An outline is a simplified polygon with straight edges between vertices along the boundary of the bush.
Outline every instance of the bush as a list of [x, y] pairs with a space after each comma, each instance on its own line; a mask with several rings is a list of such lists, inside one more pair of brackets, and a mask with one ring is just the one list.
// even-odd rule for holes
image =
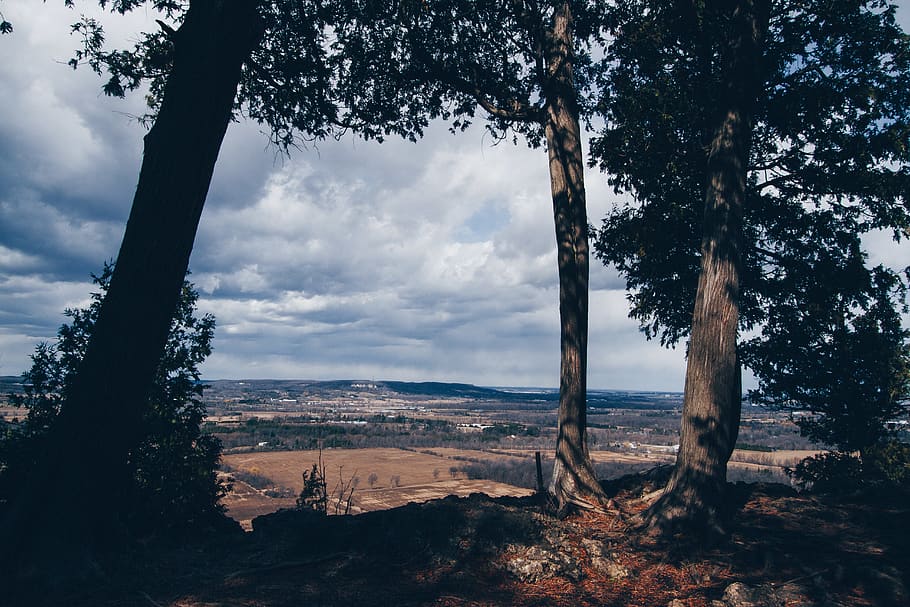
[[235, 468], [226, 464], [222, 464], [221, 469], [229, 474], [233, 480], [245, 483], [255, 489], [260, 490], [271, 489], [275, 487], [275, 482], [271, 479], [259, 473], [257, 469], [249, 470], [241, 468]]
[[296, 505], [298, 510], [303, 510], [314, 511], [323, 515], [328, 514], [328, 495], [325, 475], [325, 471], [320, 452], [320, 459], [319, 463], [314, 463], [310, 471], [305, 470], [302, 474], [303, 480], [303, 487], [297, 499]]
[[[477, 459], [461, 465], [457, 470], [463, 473], [469, 480], [488, 480], [530, 489], [536, 489], [537, 484], [536, 477], [536, 465], [533, 458], [517, 458], [513, 460], [485, 459]], [[543, 467], [545, 487], [549, 481], [549, 477], [552, 473], [552, 462], [545, 462]]]
[[328, 492], [326, 470], [320, 449], [318, 461], [312, 465], [311, 470], [302, 472], [303, 482], [303, 487], [297, 499], [296, 506], [298, 510], [312, 511], [324, 515], [328, 515], [330, 508], [336, 516], [340, 514], [349, 515], [353, 505], [353, 494], [360, 479], [355, 475], [346, 481], [339, 468], [339, 479], [332, 491]]
[[833, 451], [817, 455], [803, 460], [793, 469], [786, 470], [800, 487], [823, 493], [849, 493], [871, 486], [883, 486], [894, 487], [910, 485], [910, 445], [891, 440], [869, 449], [863, 459], [856, 454]]
[[824, 493], [842, 493], [856, 490], [862, 483], [863, 474], [862, 465], [860, 459], [852, 454], [832, 451], [807, 458], [798, 463], [795, 469], [787, 469], [787, 473], [792, 477], [801, 488]]
[[894, 485], [910, 485], [910, 445], [896, 440], [892, 439], [883, 442], [868, 451], [866, 455], [867, 463], [871, 470], [871, 474], [886, 483]]
[[[198, 365], [210, 354], [215, 321], [212, 315], [195, 316], [197, 294], [190, 283], [185, 282], [174, 314], [165, 350], [162, 354], [141, 424], [142, 436], [137, 448], [130, 454], [131, 484], [120, 508], [126, 523], [137, 533], [171, 530], [196, 530], [223, 523], [225, 519], [220, 500], [229, 488], [217, 478], [216, 471], [221, 453], [221, 442], [217, 437], [201, 434], [201, 424], [205, 415]], [[113, 264], [105, 264], [103, 273], [92, 277], [101, 290], [92, 294], [92, 302], [87, 308], [65, 310], [71, 322], [60, 327], [56, 343], [40, 343], [32, 356], [32, 367], [23, 374], [24, 393], [11, 396], [11, 403], [27, 410], [25, 421], [7, 432], [0, 442], [0, 502], [14, 494], [29, 478], [51, 427], [56, 423], [70, 385], [85, 353], [113, 272]]]

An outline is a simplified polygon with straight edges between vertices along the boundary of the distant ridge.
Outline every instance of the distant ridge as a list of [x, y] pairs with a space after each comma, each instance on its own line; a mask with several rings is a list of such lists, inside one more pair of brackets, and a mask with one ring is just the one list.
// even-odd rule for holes
[[[413, 382], [390, 380], [366, 380], [362, 379], [342, 380], [249, 379], [221, 380], [204, 380], [203, 383], [222, 388], [242, 388], [244, 392], [284, 391], [292, 396], [306, 393], [310, 395], [322, 393], [336, 395], [340, 392], [372, 392], [411, 397], [474, 399], [480, 401], [488, 400], [550, 408], [558, 406], [559, 392], [555, 388], [483, 387], [471, 384], [430, 381], [422, 382]], [[669, 410], [681, 408], [683, 394], [670, 392], [616, 390], [592, 390], [588, 391], [588, 406], [592, 409], [640, 409]]]
[[438, 382], [417, 382], [384, 381], [375, 383], [385, 386], [392, 390], [403, 394], [451, 396], [465, 398], [494, 398], [498, 399], [515, 398], [515, 394], [501, 391], [493, 388], [479, 387], [471, 384]]
[[6, 376], [0, 376], [0, 390], [7, 390], [14, 386], [21, 386], [23, 380], [21, 375], [10, 376], [8, 375]]

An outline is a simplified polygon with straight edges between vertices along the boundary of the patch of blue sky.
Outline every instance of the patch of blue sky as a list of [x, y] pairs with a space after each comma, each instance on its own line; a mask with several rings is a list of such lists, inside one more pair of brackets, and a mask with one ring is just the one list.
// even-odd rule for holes
[[501, 205], [489, 204], [478, 210], [459, 226], [456, 235], [459, 242], [484, 242], [490, 240], [499, 231], [508, 226], [511, 220], [511, 216], [508, 210]]

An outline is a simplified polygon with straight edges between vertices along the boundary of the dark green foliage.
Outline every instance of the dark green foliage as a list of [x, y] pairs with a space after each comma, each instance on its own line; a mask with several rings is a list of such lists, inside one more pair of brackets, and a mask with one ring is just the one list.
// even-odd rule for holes
[[867, 451], [864, 460], [864, 464], [872, 468], [876, 475], [888, 483], [906, 486], [910, 485], [910, 444], [893, 439], [885, 441], [881, 441]]
[[325, 474], [325, 470], [320, 453], [319, 463], [314, 463], [311, 470], [302, 472], [303, 482], [303, 487], [297, 499], [296, 505], [298, 509], [313, 511], [323, 515], [327, 515], [328, 503], [328, 495]]
[[906, 416], [910, 407], [910, 333], [901, 326], [901, 319], [893, 300], [895, 288], [899, 286], [890, 273], [878, 272], [874, 283], [872, 297], [864, 302], [844, 301], [833, 284], [827, 287], [832, 296], [824, 301], [800, 305], [796, 302], [772, 308], [761, 338], [752, 339], [743, 346], [743, 359], [755, 371], [759, 381], [759, 388], [749, 393], [753, 402], [777, 408], [811, 412], [813, 416], [796, 419], [802, 434], [816, 442], [831, 445], [843, 452], [857, 451], [862, 454], [889, 438], [886, 423]]
[[[338, 124], [337, 108], [330, 94], [332, 79], [326, 61], [328, 14], [322, 3], [309, 1], [261, 0], [255, 2], [262, 30], [262, 37], [245, 62], [234, 108], [270, 128], [272, 141], [285, 150], [295, 146], [297, 141], [323, 138], [330, 133], [332, 124]], [[150, 123], [161, 107], [165, 84], [173, 66], [173, 52], [189, 3], [163, 0], [134, 0], [114, 2], [99, 0], [100, 6], [122, 14], [146, 5], [161, 11], [168, 23], [158, 20], [159, 30], [139, 33], [132, 49], [106, 49], [104, 27], [95, 19], [84, 17], [70, 27], [83, 41], [68, 64], [74, 67], [85, 64], [108, 80], [102, 87], [106, 95], [121, 97], [145, 84], [149, 87], [148, 102], [150, 114], [143, 119]]]
[[[837, 474], [870, 473], [865, 463], [854, 466], [847, 453], [876, 449], [888, 439], [884, 423], [906, 414], [910, 360], [898, 310], [904, 299], [904, 278], [892, 268], [868, 266], [862, 236], [876, 230], [889, 231], [898, 242], [910, 231], [910, 39], [894, 21], [894, 6], [879, 0], [787, 2], [774, 2], [761, 67], [762, 84], [755, 108], [745, 208], [740, 327], [754, 336], [739, 346], [741, 362], [755, 373], [760, 387], [749, 394], [752, 402], [813, 413], [798, 420], [804, 436], [838, 448], [840, 453], [808, 462], [801, 470], [811, 480]], [[604, 221], [595, 246], [597, 255], [626, 276], [632, 313], [648, 337], [657, 337], [667, 346], [687, 337], [698, 276], [708, 120], [724, 82], [718, 79], [721, 51], [710, 43], [726, 25], [707, 2], [703, 10], [693, 11], [678, 3], [641, 0], [616, 11], [617, 36], [608, 68], [603, 71], [605, 128], [592, 142], [592, 159], [609, 173], [614, 188], [633, 192], [634, 200], [616, 208]]]
[[[401, 2], [339, 2], [329, 19], [335, 27], [336, 36], [329, 59], [343, 84], [338, 91], [339, 105], [349, 110], [346, 118], [367, 136], [381, 139], [392, 132], [412, 138], [419, 136], [432, 118], [450, 121], [453, 133], [469, 127], [479, 111], [486, 115], [485, 126], [496, 140], [522, 135], [531, 147], [542, 145], [546, 104], [554, 92], [546, 71], [546, 49], [559, 2], [525, 3], [504, 1], [471, 3], [452, 0], [428, 3], [417, 0]], [[605, 43], [603, 27], [607, 3], [597, 0], [570, 3], [573, 19], [576, 108], [585, 117], [590, 109], [592, 57], [601, 51]]]
[[[215, 322], [212, 315], [194, 316], [197, 294], [186, 281], [172, 320], [166, 348], [161, 358], [141, 426], [142, 436], [129, 458], [132, 482], [124, 509], [128, 514], [128, 524], [137, 532], [196, 528], [221, 521], [223, 508], [218, 501], [227, 489], [215, 474], [221, 452], [221, 444], [218, 438], [200, 433], [200, 426], [205, 414], [198, 366], [210, 354]], [[57, 343], [39, 343], [32, 358], [32, 367], [23, 374], [24, 394], [11, 396], [12, 403], [27, 409], [27, 417], [3, 442], [0, 457], [9, 468], [0, 489], [7, 499], [22, 481], [20, 474], [27, 474], [41, 452], [44, 438], [55, 421], [84, 354], [113, 272], [113, 264], [106, 264], [102, 273], [92, 278], [101, 291], [92, 294], [92, 302], [87, 308], [65, 310], [70, 322], [59, 328]], [[61, 462], [60, 467], [77, 464]]]
[[803, 460], [792, 470], [787, 471], [803, 488], [809, 488], [822, 493], [847, 493], [855, 490], [860, 486], [865, 475], [860, 459], [849, 453], [834, 451], [817, 455]]
[[[869, 291], [872, 271], [866, 267], [860, 235], [878, 228], [903, 238], [910, 224], [910, 41], [895, 23], [893, 7], [879, 1], [818, 2], [774, 2], [762, 67], [762, 93], [755, 108], [744, 223], [745, 240], [741, 297], [741, 328], [760, 326], [777, 304], [805, 302], [803, 294], [822, 285], [835, 285], [850, 298]], [[604, 93], [600, 108], [607, 125], [591, 142], [592, 162], [606, 171], [616, 191], [631, 191], [635, 200], [618, 206], [606, 217], [595, 244], [597, 257], [619, 268], [630, 290], [631, 314], [649, 337], [659, 337], [665, 345], [675, 344], [688, 333], [698, 273], [708, 128], [722, 84], [718, 63], [723, 55], [709, 41], [722, 39], [715, 34], [726, 29], [722, 16], [707, 9], [696, 14], [680, 8], [684, 4], [649, 0], [623, 4], [614, 15], [617, 36], [601, 76]]]
[[[318, 459], [309, 471], [305, 470], [302, 474], [303, 480], [303, 487], [296, 501], [296, 509], [306, 511], [312, 511], [324, 516], [330, 513], [337, 515], [349, 515], [353, 504], [353, 494], [360, 479], [355, 475], [345, 481], [343, 471], [339, 468], [339, 479], [330, 493], [328, 489], [326, 470], [320, 449]], [[372, 488], [377, 478], [375, 474], [371, 474], [369, 481]], [[392, 487], [397, 485], [396, 478], [400, 482], [400, 477], [394, 476], [392, 480]]]
[[744, 360], [757, 372], [759, 388], [749, 393], [752, 401], [776, 408], [811, 413], [796, 420], [802, 434], [815, 442], [833, 446], [834, 451], [805, 460], [792, 473], [798, 481], [819, 491], [851, 491], [865, 483], [901, 484], [907, 481], [910, 470], [910, 446], [895, 439], [887, 423], [906, 418], [910, 408], [910, 332], [903, 328], [894, 298], [903, 299], [903, 289], [890, 273], [877, 272], [871, 297], [858, 303], [838, 297], [837, 287], [829, 286], [830, 298], [813, 305], [780, 305], [772, 311], [762, 337], [751, 340], [743, 346]]

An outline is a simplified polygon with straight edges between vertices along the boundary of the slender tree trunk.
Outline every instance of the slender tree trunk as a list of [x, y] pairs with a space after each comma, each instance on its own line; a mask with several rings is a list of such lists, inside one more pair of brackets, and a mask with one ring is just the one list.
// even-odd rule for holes
[[561, 337], [560, 397], [555, 465], [550, 491], [558, 510], [564, 511], [569, 504], [585, 507], [600, 506], [607, 499], [595, 476], [588, 452], [586, 438], [586, 382], [588, 314], [589, 249], [580, 129], [573, 78], [572, 17], [569, 3], [565, 1], [557, 12], [548, 45], [547, 60], [549, 80], [545, 89], [547, 101], [546, 135], [557, 244]]
[[223, 137], [231, 117], [242, 66], [262, 34], [255, 0], [192, 0], [182, 26], [173, 34], [174, 59], [157, 119], [145, 139], [144, 157], [134, 200], [112, 279], [85, 355], [50, 436], [43, 470], [8, 515], [5, 530], [26, 520], [25, 531], [49, 524], [60, 542], [92, 544], [109, 540], [116, 531], [129, 482], [130, 455], [141, 435], [140, 424], [182, 286], [199, 221]]
[[688, 353], [680, 447], [674, 471], [663, 495], [645, 514], [645, 522], [653, 531], [687, 531], [707, 538], [724, 532], [724, 494], [727, 464], [737, 438], [741, 409], [741, 371], [737, 355], [742, 238], [742, 220], [751, 129], [751, 109], [757, 92], [761, 43], [767, 24], [768, 6], [764, 0], [741, 0], [734, 9], [733, 18], [737, 29], [730, 44], [725, 76], [729, 86], [723, 95], [708, 154], [704, 228], [701, 250], [701, 271], [698, 284]]

